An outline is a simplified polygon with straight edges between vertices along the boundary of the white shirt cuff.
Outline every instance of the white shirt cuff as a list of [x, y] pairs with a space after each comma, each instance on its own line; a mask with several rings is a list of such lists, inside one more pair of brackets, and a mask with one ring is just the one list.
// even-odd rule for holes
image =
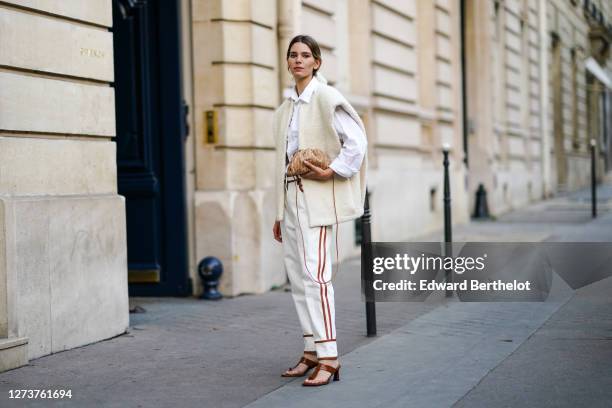
[[340, 160], [337, 157], [330, 165], [329, 167], [337, 174], [343, 177], [348, 178], [352, 177], [355, 173], [347, 166]]

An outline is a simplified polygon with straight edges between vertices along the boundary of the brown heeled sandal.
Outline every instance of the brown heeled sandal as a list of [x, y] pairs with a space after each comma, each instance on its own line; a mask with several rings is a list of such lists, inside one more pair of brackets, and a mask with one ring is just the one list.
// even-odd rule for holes
[[330, 374], [326, 381], [319, 382], [313, 383], [304, 382], [302, 386], [320, 386], [328, 384], [333, 377], [333, 381], [340, 381], [339, 372], [341, 366], [335, 367], [326, 364], [320, 363], [316, 366], [315, 371], [307, 379], [311, 381], [315, 379], [320, 370], [326, 371], [330, 373]]
[[[295, 370], [301, 363], [305, 364], [308, 368], [302, 373], [297, 373], [291, 374], [285, 372], [280, 376], [284, 377], [301, 377], [305, 375], [312, 368], [316, 367], [319, 364], [316, 361], [308, 359], [303, 356], [302, 356], [298, 363], [293, 367], [291, 367], [287, 370], [290, 371]], [[316, 353], [312, 353], [312, 354], [316, 356]], [[311, 353], [304, 353], [310, 355]]]

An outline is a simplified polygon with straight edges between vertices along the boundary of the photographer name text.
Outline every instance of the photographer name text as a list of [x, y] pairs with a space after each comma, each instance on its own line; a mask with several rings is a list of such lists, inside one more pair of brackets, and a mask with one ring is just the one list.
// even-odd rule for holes
[[440, 282], [433, 280], [418, 280], [420, 281], [403, 280], [396, 282], [386, 282], [382, 280], [374, 280], [372, 283], [374, 290], [381, 291], [427, 291], [434, 290], [491, 291], [527, 291], [531, 290], [531, 281], [520, 281], [514, 280], [511, 282], [504, 282], [500, 280], [488, 282], [482, 282], [473, 278], [472, 280], [465, 280], [458, 282]]

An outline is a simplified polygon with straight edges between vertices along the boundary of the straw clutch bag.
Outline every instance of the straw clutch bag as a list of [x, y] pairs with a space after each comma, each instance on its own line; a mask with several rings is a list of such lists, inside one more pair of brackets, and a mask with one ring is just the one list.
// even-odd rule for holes
[[300, 176], [310, 171], [310, 168], [305, 165], [304, 160], [322, 169], [327, 169], [331, 162], [326, 153], [319, 149], [314, 148], [300, 149], [294, 154], [287, 170], [287, 176]]
[[[323, 169], [327, 169], [331, 163], [331, 161], [325, 152], [319, 149], [313, 148], [299, 149], [293, 156], [287, 170], [287, 176], [300, 176], [310, 171], [310, 168], [305, 165], [303, 161], [307, 161], [313, 165]], [[335, 190], [335, 178], [331, 177], [332, 187], [332, 195], [334, 208], [334, 212], [336, 217], [336, 259], [339, 259], [338, 247], [338, 219], [336, 207]], [[321, 283], [319, 280], [315, 280], [306, 263], [306, 256], [304, 252], [304, 265], [310, 277], [314, 282]], [[303, 192], [303, 190], [300, 179], [298, 178], [299, 189]], [[333, 278], [334, 274], [332, 268], [332, 275], [329, 281], [322, 283], [329, 283]], [[297, 216], [298, 226], [300, 222], [299, 211]], [[306, 247], [304, 242], [302, 242], [302, 248]], [[298, 191], [296, 188], [296, 203]], [[336, 275], [339, 270], [339, 263], [336, 272]], [[303, 241], [303, 235], [301, 235], [302, 239]]]

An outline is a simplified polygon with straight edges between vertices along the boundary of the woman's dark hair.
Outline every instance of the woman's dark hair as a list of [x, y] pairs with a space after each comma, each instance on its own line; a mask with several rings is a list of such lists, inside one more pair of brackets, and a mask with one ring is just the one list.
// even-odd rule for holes
[[[297, 35], [291, 40], [287, 49], [286, 59], [289, 59], [290, 51], [293, 44], [298, 43], [302, 43], [306, 45], [310, 48], [313, 58], [317, 61], [322, 62], [320, 47], [315, 39], [307, 35]], [[313, 69], [313, 75], [314, 77], [319, 69]]]

